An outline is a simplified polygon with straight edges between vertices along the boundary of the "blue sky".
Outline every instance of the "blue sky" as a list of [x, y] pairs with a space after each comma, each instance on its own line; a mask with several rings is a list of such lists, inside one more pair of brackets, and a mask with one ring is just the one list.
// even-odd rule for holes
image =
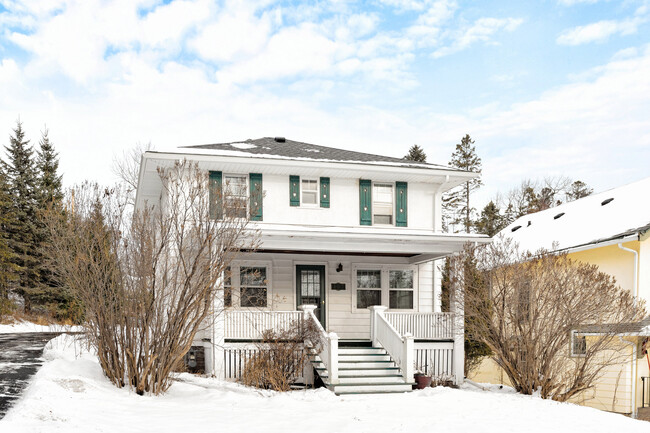
[[600, 191], [650, 175], [650, 0], [606, 1], [591, 0], [503, 1], [398, 0], [307, 2], [290, 1], [122, 0], [59, 0], [19, 2], [0, 0], [0, 133], [7, 137], [19, 116], [34, 143], [46, 124], [59, 151], [66, 185], [88, 179], [111, 182], [110, 162], [113, 156], [141, 141], [159, 148], [278, 135], [324, 145], [401, 157], [414, 142], [425, 148], [431, 162], [447, 163], [456, 142], [469, 132], [484, 163], [484, 187], [475, 200], [481, 204], [500, 190], [503, 194], [526, 178], [565, 176], [584, 180]]

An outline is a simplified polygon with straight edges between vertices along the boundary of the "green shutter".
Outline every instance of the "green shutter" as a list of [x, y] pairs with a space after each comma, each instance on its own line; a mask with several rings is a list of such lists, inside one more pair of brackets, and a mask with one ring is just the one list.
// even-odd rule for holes
[[371, 181], [362, 179], [359, 181], [360, 189], [360, 225], [372, 225], [372, 200]]
[[300, 176], [289, 176], [290, 190], [290, 206], [300, 206]]
[[398, 227], [407, 227], [407, 207], [408, 203], [407, 182], [396, 182], [396, 216], [395, 220]]
[[258, 173], [250, 173], [250, 206], [251, 220], [256, 221], [263, 221], [263, 193], [262, 174]]
[[330, 197], [331, 193], [330, 188], [330, 177], [320, 177], [320, 207], [325, 208], [330, 208]]
[[215, 219], [223, 219], [222, 200], [222, 171], [209, 171], [209, 210], [210, 218]]

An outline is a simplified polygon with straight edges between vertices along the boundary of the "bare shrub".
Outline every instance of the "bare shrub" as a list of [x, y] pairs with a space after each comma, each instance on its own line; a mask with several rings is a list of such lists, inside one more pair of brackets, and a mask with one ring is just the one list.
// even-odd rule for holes
[[[525, 394], [539, 392], [542, 397], [563, 401], [592, 387], [606, 367], [622, 362], [626, 352], [618, 336], [630, 322], [641, 320], [645, 315], [643, 303], [635, 303], [631, 293], [617, 285], [612, 277], [599, 271], [597, 266], [574, 261], [565, 254], [553, 254], [541, 251], [534, 255], [519, 252], [511, 240], [499, 239], [494, 244], [477, 248], [468, 246], [464, 253], [452, 261], [454, 284], [458, 286], [460, 295], [455, 302], [464, 303], [467, 331], [473, 338], [485, 342], [493, 352], [495, 361], [505, 372], [516, 390]], [[584, 352], [579, 356], [570, 356], [571, 331], [583, 329], [588, 325], [596, 326], [598, 332], [588, 337]], [[462, 274], [471, 276], [463, 279]]]
[[87, 183], [73, 189], [67, 199], [65, 216], [50, 215], [46, 220], [52, 238], [50, 256], [54, 258], [53, 266], [64, 284], [79, 297], [84, 310], [85, 326], [91, 345], [96, 349], [100, 364], [106, 376], [118, 387], [132, 386], [138, 394], [164, 392], [170, 385], [170, 374], [190, 348], [195, 335], [221, 311], [215, 304], [219, 278], [240, 249], [256, 249], [257, 233], [247, 228], [248, 218], [232, 217], [226, 212], [220, 220], [210, 218], [211, 207], [223, 202], [229, 188], [224, 188], [224, 197], [209, 193], [208, 174], [193, 163], [180, 161], [165, 169], [158, 169], [163, 191], [158, 203], [132, 211], [128, 202], [129, 192], [119, 188], [107, 189]]
[[292, 384], [303, 375], [304, 368], [310, 363], [310, 353], [319, 353], [323, 343], [320, 339], [320, 332], [311, 321], [294, 321], [288, 328], [281, 330], [268, 329], [264, 332], [261, 342], [256, 344], [257, 352], [246, 364], [241, 379], [242, 383], [248, 386], [279, 391], [289, 391]]

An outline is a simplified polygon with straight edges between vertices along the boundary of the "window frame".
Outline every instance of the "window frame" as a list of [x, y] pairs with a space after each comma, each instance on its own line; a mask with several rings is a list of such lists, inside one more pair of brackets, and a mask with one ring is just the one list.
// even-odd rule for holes
[[[230, 263], [231, 273], [231, 293], [232, 305], [224, 308], [230, 310], [272, 310], [273, 292], [272, 278], [273, 270], [271, 261], [247, 260], [237, 260]], [[262, 267], [266, 268], [266, 287], [267, 291], [266, 298], [266, 307], [258, 307], [254, 306], [250, 307], [245, 306], [241, 307], [241, 268], [245, 268], [247, 267]]]
[[[570, 331], [569, 349], [569, 353], [570, 357], [579, 358], [586, 357], [587, 351], [587, 341], [585, 335], [578, 335], [579, 333], [575, 330]], [[578, 353], [574, 351], [576, 338], [581, 338], [584, 342], [584, 353]]]
[[[416, 295], [415, 291], [416, 281], [416, 271], [409, 269], [388, 269], [388, 304], [390, 311], [411, 311], [415, 309], [416, 301]], [[411, 292], [413, 297], [412, 300], [412, 308], [410, 309], [390, 308], [390, 295], [391, 291], [400, 292]], [[408, 271], [412, 272], [412, 288], [390, 288], [390, 272], [403, 272]]]
[[[351, 301], [352, 305], [352, 312], [368, 311], [368, 308], [357, 308], [357, 291], [367, 289], [357, 287], [357, 271], [361, 270], [372, 271], [380, 271], [381, 279], [381, 286], [379, 290], [381, 291], [381, 301], [380, 305], [390, 306], [390, 290], [413, 290], [413, 309], [399, 309], [387, 308], [391, 312], [415, 312], [419, 311], [419, 278], [417, 265], [395, 264], [387, 264], [377, 265], [362, 263], [353, 263], [352, 266], [351, 284], [352, 288], [352, 297]], [[390, 271], [395, 271], [397, 270], [409, 270], [413, 271], [413, 289], [390, 289]]]
[[232, 216], [235, 218], [249, 218], [250, 192], [250, 174], [234, 173], [230, 173], [222, 172], [222, 191], [223, 197], [222, 201], [223, 215], [225, 217], [227, 216], [227, 212], [229, 208], [226, 204], [227, 192], [227, 188], [229, 188], [229, 185], [226, 179], [229, 177], [235, 177], [244, 178], [245, 182], [245, 196], [237, 196], [245, 199], [245, 217], [237, 216]]
[[[372, 181], [371, 186], [371, 218], [372, 226], [395, 227], [396, 217], [395, 213], [396, 199], [396, 186], [395, 182]], [[390, 185], [391, 189], [391, 198], [390, 209], [391, 223], [388, 224], [384, 223], [379, 223], [375, 222], [375, 211], [377, 208], [376, 203], [377, 205], [376, 199], [377, 195], [375, 192], [375, 185]]]
[[[300, 205], [297, 207], [312, 208], [320, 208], [320, 179], [318, 178], [305, 177], [299, 176], [300, 194]], [[316, 203], [305, 203], [304, 197], [305, 189], [302, 181], [316, 182], [316, 189], [314, 190], [316, 199]]]

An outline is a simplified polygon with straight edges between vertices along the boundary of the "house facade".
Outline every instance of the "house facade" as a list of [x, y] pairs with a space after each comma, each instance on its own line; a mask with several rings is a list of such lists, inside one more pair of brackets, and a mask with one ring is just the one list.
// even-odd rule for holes
[[[519, 244], [520, 249], [533, 252], [542, 248], [551, 251], [566, 252], [571, 259], [582, 262], [597, 265], [601, 271], [613, 276], [621, 287], [630, 291], [639, 302], [644, 301], [648, 309], [650, 298], [650, 204], [645, 198], [650, 188], [650, 177], [646, 179], [596, 194], [550, 209], [521, 217], [507, 227], [498, 235], [510, 238]], [[630, 414], [636, 414], [639, 408], [647, 408], [650, 404], [650, 364], [643, 352], [643, 345], [650, 336], [650, 319], [635, 323], [629, 323], [619, 337], [626, 342], [627, 350], [623, 354], [626, 361], [607, 369], [594, 388], [579, 395], [574, 402], [608, 411]], [[494, 383], [507, 383], [507, 377], [492, 360], [486, 360], [472, 377], [476, 381]], [[580, 356], [588, 344], [590, 336], [599, 334], [599, 323], [582, 330], [585, 334], [574, 333], [565, 356]]]
[[317, 358], [316, 369], [327, 384], [340, 393], [404, 390], [417, 369], [461, 383], [463, 379], [463, 356], [462, 310], [442, 313], [440, 299], [440, 272], [436, 261], [461, 249], [465, 242], [489, 242], [485, 236], [442, 233], [442, 193], [476, 176], [449, 167], [307, 144], [277, 137], [181, 148], [168, 152], [146, 152], [142, 159], [136, 206], [157, 202], [162, 189], [157, 170], [181, 158], [193, 161], [209, 173], [211, 189], [228, 188], [236, 196], [251, 203], [251, 229], [259, 232], [259, 247], [253, 252], [241, 252], [223, 279], [223, 311], [196, 341], [194, 346], [203, 348], [206, 373], [225, 378], [237, 378], [261, 333], [267, 329], [281, 329], [299, 320], [314, 320], [328, 343]]

